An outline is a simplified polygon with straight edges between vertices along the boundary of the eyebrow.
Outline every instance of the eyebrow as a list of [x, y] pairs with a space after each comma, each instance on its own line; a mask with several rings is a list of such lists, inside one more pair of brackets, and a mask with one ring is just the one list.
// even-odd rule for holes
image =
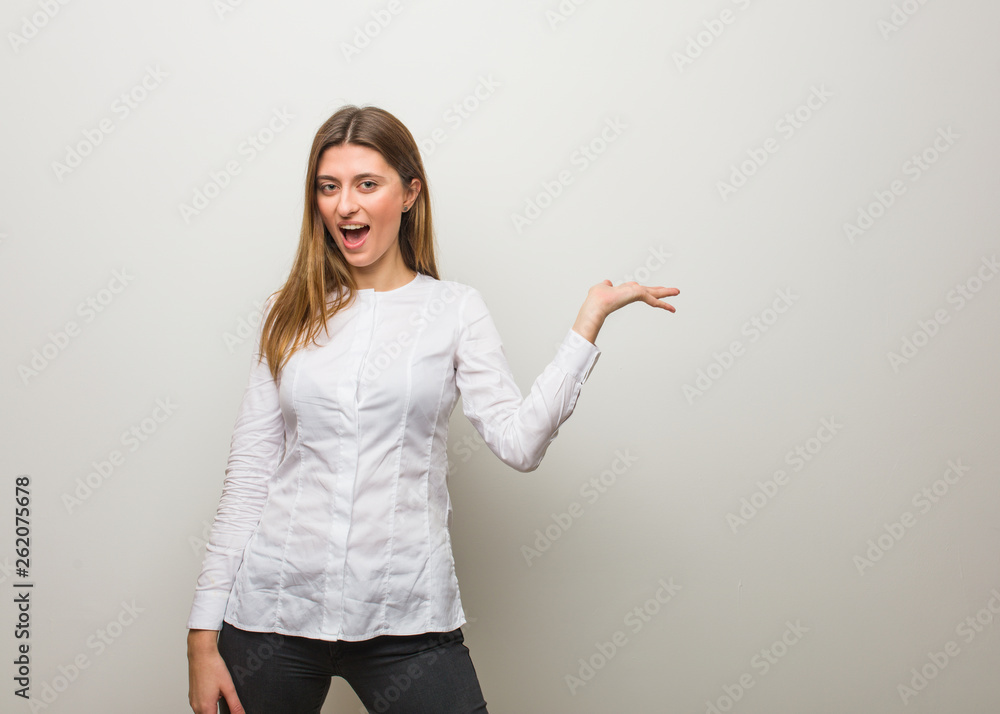
[[[374, 178], [385, 179], [381, 175], [369, 172], [358, 174], [352, 179], [356, 181], [365, 178]], [[334, 177], [323, 175], [317, 176], [317, 181], [324, 180], [338, 180]]]

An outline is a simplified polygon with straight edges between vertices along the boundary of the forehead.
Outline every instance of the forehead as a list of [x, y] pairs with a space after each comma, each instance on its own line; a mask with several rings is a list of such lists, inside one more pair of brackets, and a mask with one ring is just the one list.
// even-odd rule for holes
[[321, 155], [318, 164], [317, 175], [323, 175], [340, 178], [350, 177], [365, 173], [376, 173], [390, 178], [394, 176], [395, 172], [386, 162], [383, 156], [377, 151], [368, 147], [354, 144], [342, 144], [342, 145], [327, 147]]

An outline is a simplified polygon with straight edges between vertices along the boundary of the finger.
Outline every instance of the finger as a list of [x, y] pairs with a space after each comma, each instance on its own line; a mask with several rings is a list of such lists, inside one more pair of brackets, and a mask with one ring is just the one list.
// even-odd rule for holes
[[679, 290], [675, 288], [666, 288], [662, 286], [648, 287], [650, 286], [640, 286], [638, 298], [653, 306], [662, 307], [671, 311], [675, 311], [672, 305], [656, 298], [660, 298], [679, 294]]
[[230, 689], [224, 689], [223, 694], [231, 714], [245, 714], [245, 711], [240, 702], [234, 688]]
[[659, 300], [654, 297], [648, 295], [644, 297], [646, 302], [651, 305], [665, 309], [671, 312], [676, 312], [676, 309], [669, 303]]

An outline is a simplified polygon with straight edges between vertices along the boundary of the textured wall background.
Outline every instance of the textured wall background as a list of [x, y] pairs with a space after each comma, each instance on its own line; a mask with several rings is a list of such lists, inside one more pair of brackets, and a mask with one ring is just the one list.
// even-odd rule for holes
[[[496, 460], [457, 408], [452, 433], [455, 554], [469, 623], [464, 629], [491, 712], [993, 712], [1000, 697], [1000, 487], [998, 207], [1000, 6], [986, 0], [714, 0], [710, 2], [467, 2], [275, 3], [229, 0], [149, 3], [12, 0], [2, 12], [4, 129], [0, 142], [0, 264], [3, 310], [3, 506], [0, 511], [2, 710], [61, 712], [186, 712], [185, 621], [222, 483], [231, 432], [251, 361], [249, 336], [262, 299], [285, 280], [297, 242], [306, 158], [314, 130], [343, 103], [376, 104], [398, 115], [420, 141], [430, 177], [443, 277], [477, 286], [488, 299], [523, 391], [552, 357], [591, 285], [605, 279], [680, 287], [676, 315], [634, 304], [610, 316], [597, 341], [604, 354], [539, 470], [521, 475]], [[16, 572], [16, 477], [29, 490], [30, 566], [26, 577]], [[31, 705], [15, 696], [19, 644], [29, 643]], [[339, 681], [324, 712], [359, 712], [359, 700]], [[30, 591], [29, 639], [17, 639], [18, 595]]]

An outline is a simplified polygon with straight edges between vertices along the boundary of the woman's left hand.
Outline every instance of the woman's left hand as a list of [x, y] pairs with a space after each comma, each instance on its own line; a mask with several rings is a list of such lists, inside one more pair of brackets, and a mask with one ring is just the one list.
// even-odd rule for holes
[[613, 286], [611, 280], [605, 280], [590, 288], [587, 300], [593, 303], [604, 317], [618, 309], [633, 302], [641, 300], [650, 305], [668, 310], [672, 312], [676, 311], [673, 306], [659, 299], [665, 297], [679, 295], [679, 289], [660, 286], [645, 286], [632, 281]]
[[605, 280], [590, 288], [586, 299], [572, 328], [591, 342], [596, 344], [596, 337], [606, 317], [613, 312], [633, 302], [642, 301], [652, 306], [661, 308], [676, 313], [675, 307], [659, 298], [679, 295], [679, 289], [660, 286], [643, 286], [634, 281], [625, 282], [613, 287], [611, 280]]

